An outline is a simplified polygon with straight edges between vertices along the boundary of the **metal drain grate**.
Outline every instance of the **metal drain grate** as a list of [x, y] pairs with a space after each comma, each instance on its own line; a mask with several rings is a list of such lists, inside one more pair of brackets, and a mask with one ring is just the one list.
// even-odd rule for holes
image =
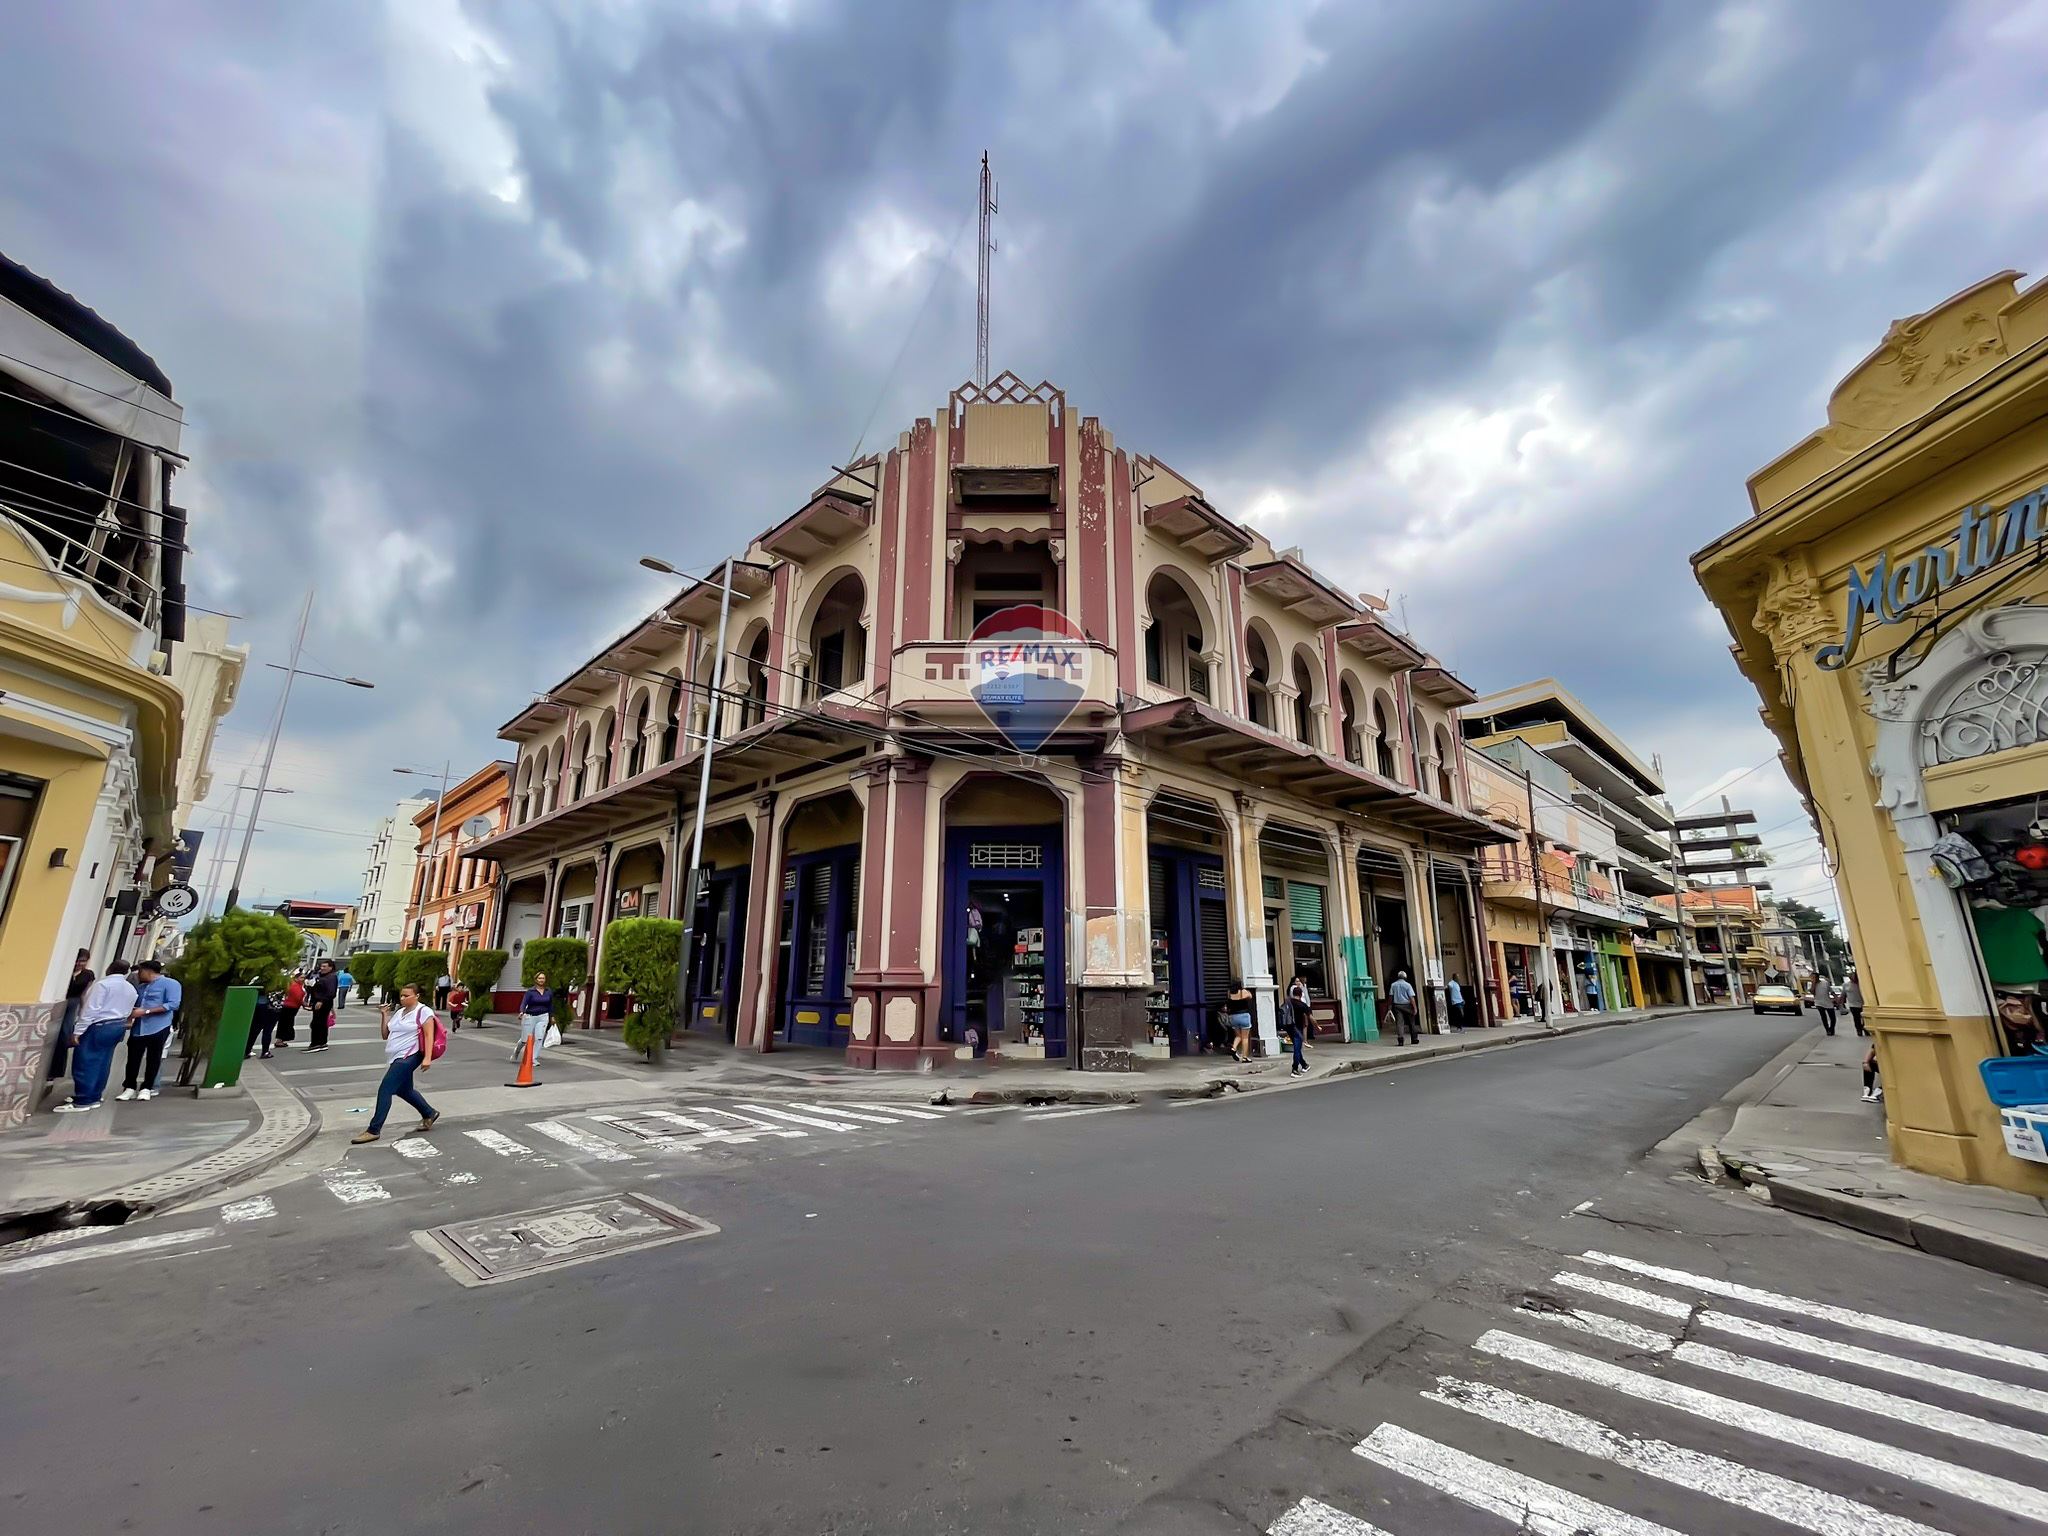
[[456, 1223], [416, 1233], [415, 1238], [440, 1260], [456, 1279], [467, 1285], [494, 1284], [597, 1259], [717, 1233], [715, 1225], [645, 1195], [626, 1193], [595, 1197], [546, 1208]]

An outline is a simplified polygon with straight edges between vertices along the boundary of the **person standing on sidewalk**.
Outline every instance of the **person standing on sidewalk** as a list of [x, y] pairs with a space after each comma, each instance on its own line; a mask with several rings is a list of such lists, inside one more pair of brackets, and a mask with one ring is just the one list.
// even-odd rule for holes
[[287, 1048], [294, 1038], [298, 1014], [306, 1000], [306, 990], [302, 976], [296, 972], [288, 978], [278, 1001], [275, 1037], [278, 1049]]
[[1419, 1044], [1420, 1036], [1415, 990], [1402, 969], [1388, 989], [1388, 1002], [1394, 1013], [1397, 1044], [1413, 1042]]
[[380, 1031], [385, 1043], [386, 1069], [378, 1089], [374, 1114], [365, 1131], [352, 1138], [353, 1145], [378, 1142], [394, 1098], [402, 1099], [421, 1115], [420, 1131], [431, 1131], [440, 1116], [414, 1085], [415, 1074], [431, 1067], [435, 1013], [421, 1004], [417, 986], [408, 983], [400, 989], [400, 1005], [395, 1013], [388, 1004], [380, 1009]]
[[128, 1029], [137, 998], [136, 989], [128, 979], [128, 962], [117, 959], [110, 964], [108, 974], [89, 988], [82, 999], [79, 1030], [74, 1044], [72, 1070], [73, 1096], [70, 1102], [56, 1107], [57, 1113], [78, 1113], [95, 1109], [100, 1106], [111, 1070], [114, 1049]]
[[1452, 1029], [1461, 1030], [1465, 1027], [1465, 996], [1460, 981], [1454, 976], [1450, 976], [1446, 983], [1449, 1018]]
[[337, 990], [335, 1008], [335, 1012], [345, 1011], [349, 994], [354, 987], [356, 980], [343, 963], [336, 976]]
[[1835, 1034], [1838, 1022], [1837, 998], [1831, 981], [1825, 974], [1816, 979], [1814, 991], [1814, 1001], [1826, 1034], [1831, 1037]]
[[60, 1027], [57, 1031], [48, 1081], [53, 1082], [66, 1076], [71, 1042], [76, 1032], [85, 994], [98, 978], [89, 965], [90, 951], [81, 947], [77, 952], [65, 996], [65, 1004]]
[[164, 974], [161, 961], [150, 957], [138, 963], [134, 972], [140, 979], [136, 1004], [132, 1010], [123, 1087], [115, 1097], [121, 1101], [138, 1100], [147, 1101], [156, 1096], [156, 1084], [173, 1023], [183, 1000], [180, 983]]
[[338, 989], [335, 963], [331, 960], [322, 960], [318, 962], [310, 993], [311, 1017], [308, 1054], [325, 1051], [328, 1047], [328, 1038], [332, 1014]]
[[1877, 1052], [1874, 1043], [1867, 1049], [1862, 1068], [1863, 1089], [1862, 1098], [1863, 1102], [1878, 1102], [1883, 1100], [1883, 1091], [1878, 1081], [1879, 1075]]
[[1848, 973], [1843, 991], [1842, 1004], [1850, 1012], [1857, 1036], [1864, 1036], [1868, 1034], [1863, 1017], [1865, 1002], [1857, 973], [1853, 970]]
[[435, 982], [435, 1007], [438, 1011], [448, 1006], [448, 998], [455, 985], [455, 978], [448, 972], [444, 971]]
[[1304, 977], [1298, 973], [1290, 985], [1287, 995], [1287, 1024], [1292, 1054], [1291, 1076], [1307, 1075], [1308, 1070], [1303, 1049], [1311, 1017], [1311, 1001], [1307, 984]]

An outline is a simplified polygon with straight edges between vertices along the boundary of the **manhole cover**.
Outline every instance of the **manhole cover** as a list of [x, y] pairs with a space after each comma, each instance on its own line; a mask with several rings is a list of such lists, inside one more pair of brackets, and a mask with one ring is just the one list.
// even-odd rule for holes
[[416, 1233], [416, 1238], [461, 1282], [470, 1286], [496, 1283], [599, 1258], [717, 1233], [717, 1226], [645, 1195], [629, 1193], [591, 1198], [547, 1208], [461, 1222]]

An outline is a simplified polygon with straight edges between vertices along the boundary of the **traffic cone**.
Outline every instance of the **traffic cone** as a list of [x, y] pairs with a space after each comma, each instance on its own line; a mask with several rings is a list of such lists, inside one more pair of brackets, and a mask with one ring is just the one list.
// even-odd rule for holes
[[534, 1074], [534, 1036], [528, 1035], [524, 1041], [517, 1078], [505, 1086], [524, 1088], [539, 1086]]

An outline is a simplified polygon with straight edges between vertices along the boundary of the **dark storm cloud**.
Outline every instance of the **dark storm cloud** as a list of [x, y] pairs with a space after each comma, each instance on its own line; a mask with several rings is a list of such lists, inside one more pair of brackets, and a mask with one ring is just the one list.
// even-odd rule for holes
[[[1418, 633], [1484, 689], [1556, 672], [1647, 750], [1664, 750], [1684, 799], [1769, 749], [1684, 557], [1742, 515], [1742, 477], [1817, 424], [1827, 385], [1899, 315], [2039, 250], [2048, 228], [2037, 203], [1956, 222], [1987, 166], [2021, 186], [2042, 119], [2027, 86], [2048, 47], [2038, 10], [1907, 5], [1316, 5], [1313, 0], [938, 8], [920, 4], [667, 4], [115, 5], [39, 9], [0, 58], [11, 154], [0, 158], [0, 246], [87, 298], [159, 356], [192, 412], [202, 598], [241, 613], [260, 657], [278, 655], [306, 581], [319, 583], [312, 653], [381, 683], [377, 694], [295, 696], [284, 755], [298, 827], [266, 833], [253, 882], [349, 894], [360, 856], [350, 839], [395, 799], [388, 765], [490, 756], [493, 727], [659, 594], [632, 565], [643, 550], [704, 565], [787, 510], [862, 433], [883, 442], [969, 372], [973, 174], [985, 146], [1002, 178], [995, 363], [1063, 383], [1071, 400], [1353, 585], [1401, 594]], [[223, 783], [256, 751], [270, 684], [257, 679], [218, 756]], [[1773, 769], [1738, 786], [1765, 810], [1788, 797]]]

